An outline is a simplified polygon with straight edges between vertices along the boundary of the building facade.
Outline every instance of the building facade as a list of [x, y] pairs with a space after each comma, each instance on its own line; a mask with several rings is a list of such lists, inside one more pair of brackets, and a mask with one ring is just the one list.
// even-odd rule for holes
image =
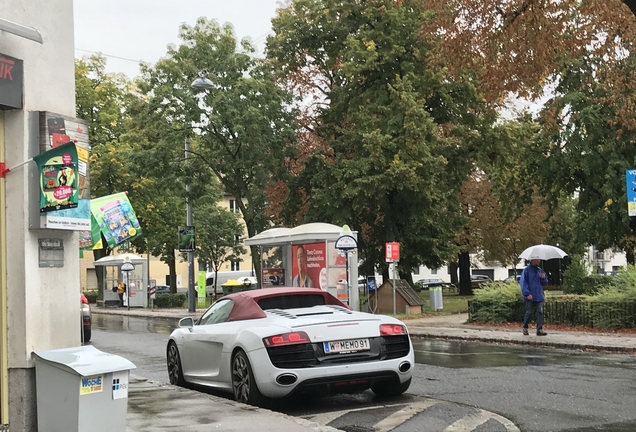
[[[32, 223], [39, 220], [39, 189], [32, 179], [34, 167], [29, 159], [38, 154], [40, 112], [50, 112], [69, 117], [75, 116], [73, 0], [5, 0], [0, 3], [0, 109], [0, 193], [0, 416], [2, 428], [17, 431], [34, 431], [37, 427], [35, 376], [33, 352], [80, 345], [79, 279], [78, 234], [71, 230], [47, 229]], [[42, 258], [50, 254], [55, 256], [55, 266], [46, 266]], [[6, 98], [12, 91], [18, 91], [17, 103]], [[46, 248], [52, 244], [56, 245], [55, 252]]]

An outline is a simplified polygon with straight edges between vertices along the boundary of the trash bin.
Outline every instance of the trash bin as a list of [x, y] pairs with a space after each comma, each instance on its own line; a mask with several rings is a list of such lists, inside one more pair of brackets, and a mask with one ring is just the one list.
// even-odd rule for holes
[[126, 432], [129, 371], [137, 367], [125, 358], [100, 351], [92, 346], [82, 346], [64, 349], [34, 352], [36, 373], [37, 419], [39, 432], [90, 432]]
[[443, 309], [443, 305], [442, 286], [437, 286], [435, 287], [430, 287], [429, 290], [430, 301], [431, 309], [435, 311]]

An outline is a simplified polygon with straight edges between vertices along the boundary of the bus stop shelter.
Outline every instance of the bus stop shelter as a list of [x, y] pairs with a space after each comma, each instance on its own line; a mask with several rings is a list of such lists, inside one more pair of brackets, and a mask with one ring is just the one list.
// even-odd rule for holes
[[[344, 232], [343, 227], [326, 223], [310, 223], [291, 228], [272, 228], [246, 240], [245, 245], [260, 247], [261, 268], [260, 282], [262, 287], [283, 286], [301, 286], [321, 289], [329, 292], [351, 306], [355, 310], [359, 310], [358, 273], [358, 255], [356, 250], [348, 252], [348, 273], [347, 270], [345, 253], [334, 248], [336, 241]], [[357, 239], [357, 231], [348, 231], [346, 233]]]
[[126, 281], [125, 275], [122, 271], [122, 265], [126, 262], [133, 264], [134, 270], [130, 271], [128, 275], [128, 284], [126, 294], [130, 307], [148, 307], [148, 297], [147, 292], [148, 282], [147, 259], [131, 253], [125, 253], [105, 257], [93, 262], [93, 266], [105, 266], [105, 275], [102, 286], [100, 288], [103, 292], [104, 304], [112, 304], [119, 301], [118, 293], [112, 291], [113, 287], [118, 285], [120, 281]]

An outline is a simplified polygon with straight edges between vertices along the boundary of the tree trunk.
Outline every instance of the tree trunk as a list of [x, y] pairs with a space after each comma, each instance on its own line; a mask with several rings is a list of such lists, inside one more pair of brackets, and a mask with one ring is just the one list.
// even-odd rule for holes
[[168, 262], [167, 262], [169, 269], [169, 277], [170, 293], [177, 293], [177, 286], [176, 263], [176, 259], [174, 249], [168, 253]]
[[473, 295], [470, 277], [470, 257], [468, 252], [463, 252], [459, 254], [459, 274], [460, 278], [459, 291], [459, 295]]
[[449, 263], [450, 278], [450, 282], [454, 285], [459, 286], [458, 270], [459, 266], [457, 262], [455, 262], [457, 261]]
[[262, 282], [261, 261], [260, 246], [250, 246], [250, 252], [252, 259], [252, 268], [255, 274], [253, 276], [257, 277], [258, 284], [258, 288], [262, 288]]

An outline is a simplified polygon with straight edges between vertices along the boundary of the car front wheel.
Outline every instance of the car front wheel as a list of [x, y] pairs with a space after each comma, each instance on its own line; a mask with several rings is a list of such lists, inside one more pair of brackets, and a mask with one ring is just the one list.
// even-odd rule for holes
[[262, 405], [266, 399], [260, 392], [257, 387], [249, 360], [245, 352], [239, 350], [234, 356], [232, 360], [232, 385], [235, 400], [242, 403], [258, 406]]
[[179, 350], [178, 349], [175, 342], [170, 341], [168, 346], [167, 355], [167, 365], [170, 383], [173, 385], [184, 387], [187, 384], [183, 376], [183, 372], [180, 360]]

